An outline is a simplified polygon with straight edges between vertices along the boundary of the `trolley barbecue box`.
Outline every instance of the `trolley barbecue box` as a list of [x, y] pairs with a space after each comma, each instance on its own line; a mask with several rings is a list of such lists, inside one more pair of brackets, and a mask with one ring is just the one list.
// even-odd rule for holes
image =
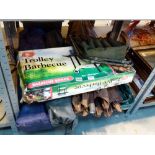
[[135, 74], [135, 70], [132, 67], [127, 69], [125, 72], [118, 73], [109, 65], [100, 63], [100, 64], [95, 63], [93, 64], [85, 61], [81, 59], [76, 56], [72, 55], [73, 51], [73, 47], [62, 47], [60, 48], [56, 48], [36, 50], [20, 51], [18, 56], [19, 60], [18, 65], [18, 71], [20, 76], [21, 86], [23, 93], [23, 101], [31, 103], [35, 101], [39, 102], [43, 101], [48, 100], [70, 96], [83, 93], [97, 90], [106, 88], [131, 82]]

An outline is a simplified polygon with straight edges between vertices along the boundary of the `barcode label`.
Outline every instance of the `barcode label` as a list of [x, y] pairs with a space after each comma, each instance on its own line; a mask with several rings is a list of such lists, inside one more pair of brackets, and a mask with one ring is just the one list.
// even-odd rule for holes
[[88, 76], [88, 80], [94, 80], [94, 76]]

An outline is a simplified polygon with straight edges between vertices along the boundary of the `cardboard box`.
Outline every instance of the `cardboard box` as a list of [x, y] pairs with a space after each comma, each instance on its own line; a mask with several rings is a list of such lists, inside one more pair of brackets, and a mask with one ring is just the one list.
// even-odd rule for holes
[[23, 100], [26, 102], [41, 101], [59, 98], [83, 93], [93, 91], [110, 87], [127, 83], [131, 82], [135, 74], [135, 70], [131, 68], [128, 72], [117, 73], [113, 70], [111, 66], [104, 64], [92, 64], [83, 60], [82, 60], [75, 56], [71, 56], [72, 47], [66, 47], [62, 48], [55, 48], [39, 50], [23, 51], [19, 51], [19, 63], [18, 68], [22, 83], [23, 93]]

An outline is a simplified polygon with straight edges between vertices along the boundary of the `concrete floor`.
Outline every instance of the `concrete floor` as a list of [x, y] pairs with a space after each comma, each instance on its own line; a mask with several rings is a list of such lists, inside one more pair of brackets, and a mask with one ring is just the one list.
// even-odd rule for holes
[[[151, 107], [153, 108], [147, 108], [139, 110], [137, 113], [132, 116], [128, 117], [125, 116], [125, 114], [116, 114], [111, 118], [101, 118], [99, 119], [90, 117], [88, 118], [79, 118], [79, 122], [77, 127], [76, 128], [73, 132], [73, 135], [110, 135], [138, 134], [155, 134], [155, 107]], [[64, 128], [56, 128], [58, 129], [53, 129], [52, 131], [48, 131], [36, 133], [34, 134], [38, 135], [63, 135], [64, 133]], [[12, 129], [1, 129], [0, 131], [0, 135], [8, 135], [13, 134], [11, 130]]]

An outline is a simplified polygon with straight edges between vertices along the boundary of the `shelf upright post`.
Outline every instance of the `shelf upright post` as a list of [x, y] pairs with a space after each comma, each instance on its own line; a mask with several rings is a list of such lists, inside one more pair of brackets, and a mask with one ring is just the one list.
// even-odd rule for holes
[[[146, 81], [140, 91], [135, 98], [134, 102], [133, 103], [129, 109], [128, 110], [126, 114], [128, 115], [133, 114], [139, 109], [139, 108], [144, 107], [144, 102], [147, 97], [154, 87], [155, 85], [155, 66], [153, 70]], [[147, 103], [148, 105], [149, 107], [149, 105], [152, 106], [152, 105], [151, 103]]]
[[119, 20], [121, 21], [114, 21], [113, 27], [112, 30], [110, 34], [110, 38], [116, 40], [117, 40], [120, 34], [123, 23], [123, 21]]
[[2, 32], [0, 32], [0, 59], [2, 71], [4, 78], [6, 86], [6, 88], [8, 92], [9, 98], [10, 96], [10, 101], [12, 105], [13, 111], [15, 115], [16, 118], [19, 112], [19, 106], [18, 102], [17, 93], [16, 94], [15, 89], [12, 77], [11, 71], [8, 60], [7, 53], [5, 48], [4, 43]]
[[8, 94], [8, 90], [7, 90], [4, 78], [2, 69], [1, 65], [1, 61], [0, 64], [0, 96], [3, 101], [4, 107], [4, 109], [6, 113], [6, 117], [8, 121], [8, 123], [3, 125], [5, 126], [3, 127], [8, 126], [6, 127], [10, 126], [14, 133], [17, 133], [18, 131], [16, 126], [15, 117], [13, 112], [12, 107], [10, 100], [10, 98]]

